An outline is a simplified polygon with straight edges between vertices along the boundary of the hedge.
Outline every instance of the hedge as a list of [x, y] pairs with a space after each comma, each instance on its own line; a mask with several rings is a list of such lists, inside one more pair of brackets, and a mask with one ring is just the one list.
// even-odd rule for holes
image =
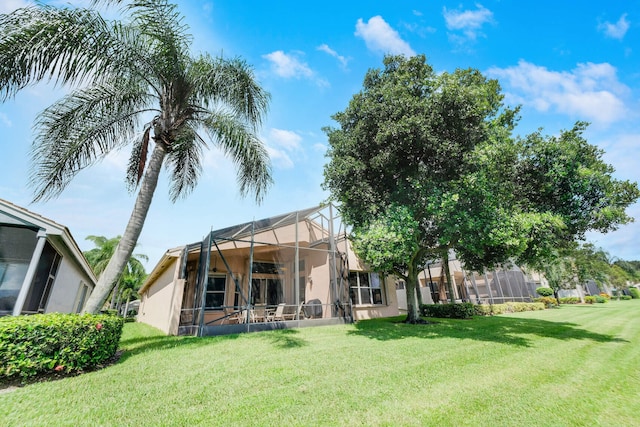
[[543, 310], [545, 309], [545, 303], [508, 302], [501, 304], [481, 304], [475, 305], [471, 303], [443, 304], [425, 304], [420, 306], [420, 311], [422, 315], [426, 317], [445, 318], [459, 318], [461, 319], [470, 318], [474, 315], [483, 316], [508, 313]]
[[104, 315], [85, 315], [52, 313], [27, 316], [6, 317], [0, 318], [0, 382], [16, 380], [25, 380], [38, 375], [58, 373], [75, 373], [99, 366], [113, 357], [117, 350], [124, 322], [120, 317]]
[[546, 307], [544, 303], [534, 302], [535, 303], [515, 302], [506, 302], [508, 303], [496, 304], [481, 304], [474, 306], [476, 315], [480, 315], [484, 316], [529, 311], [535, 311], [544, 310]]

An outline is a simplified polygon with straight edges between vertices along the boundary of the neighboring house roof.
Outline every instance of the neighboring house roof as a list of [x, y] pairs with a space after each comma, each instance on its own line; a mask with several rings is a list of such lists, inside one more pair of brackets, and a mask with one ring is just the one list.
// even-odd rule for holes
[[74, 260], [88, 276], [93, 282], [93, 286], [97, 281], [95, 274], [89, 265], [85, 257], [67, 227], [60, 224], [52, 220], [14, 204], [4, 199], [0, 199], [0, 213], [3, 213], [7, 223], [27, 226], [43, 230], [49, 238], [52, 238], [60, 242], [67, 247], [72, 255]]

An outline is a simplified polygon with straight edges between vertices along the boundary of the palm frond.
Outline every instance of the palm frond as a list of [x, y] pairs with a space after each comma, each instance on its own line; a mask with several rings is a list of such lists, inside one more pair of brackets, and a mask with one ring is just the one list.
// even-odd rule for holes
[[251, 68], [246, 62], [238, 58], [229, 60], [218, 58], [214, 59], [206, 53], [193, 61], [189, 68], [189, 81], [193, 81], [193, 104], [202, 105], [206, 108], [213, 108], [223, 105], [242, 118], [255, 129], [261, 125], [264, 116], [267, 112], [270, 99], [270, 94], [260, 87], [256, 81]]
[[89, 77], [107, 74], [112, 71], [108, 53], [116, 51], [112, 34], [112, 26], [96, 12], [83, 9], [60, 9], [48, 6], [34, 6], [20, 9], [8, 15], [0, 15], [0, 93], [0, 98], [5, 99], [30, 84], [47, 79], [64, 84], [73, 82], [80, 83]]
[[195, 187], [202, 170], [202, 158], [204, 142], [194, 129], [188, 123], [183, 126], [172, 147], [172, 150], [167, 154], [166, 165], [171, 175], [170, 199], [174, 201], [189, 194]]
[[251, 128], [247, 127], [243, 122], [238, 120], [233, 114], [220, 112], [212, 114], [202, 122], [211, 139], [221, 148], [223, 152], [231, 158], [237, 169], [237, 178], [240, 193], [244, 196], [251, 192], [255, 193], [255, 201], [261, 202], [267, 190], [272, 183], [271, 166], [269, 157], [266, 149], [262, 142], [256, 137]]
[[145, 87], [134, 83], [118, 82], [118, 86], [107, 84], [74, 91], [49, 107], [39, 115], [34, 126], [36, 133], [31, 156], [32, 170], [30, 177], [30, 185], [35, 188], [35, 200], [46, 200], [59, 194], [79, 171], [104, 157], [109, 152], [128, 143], [134, 136], [134, 131], [139, 121], [139, 115], [145, 112], [154, 98], [144, 92]]

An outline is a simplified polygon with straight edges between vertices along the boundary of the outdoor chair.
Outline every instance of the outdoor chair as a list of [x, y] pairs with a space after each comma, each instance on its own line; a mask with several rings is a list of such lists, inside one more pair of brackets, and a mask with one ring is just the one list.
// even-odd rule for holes
[[270, 320], [273, 321], [281, 321], [285, 320], [284, 314], [285, 304], [285, 303], [279, 303], [277, 307]]

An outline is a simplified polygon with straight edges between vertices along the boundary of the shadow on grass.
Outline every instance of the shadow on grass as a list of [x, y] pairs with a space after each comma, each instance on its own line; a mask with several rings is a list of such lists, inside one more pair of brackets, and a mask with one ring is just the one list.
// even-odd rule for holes
[[[123, 362], [130, 357], [150, 351], [169, 349], [177, 347], [187, 347], [198, 348], [202, 346], [212, 345], [216, 342], [220, 342], [237, 339], [243, 334], [234, 334], [204, 337], [182, 336], [167, 336], [160, 334], [152, 334], [154, 335], [135, 336], [121, 339], [119, 346], [122, 351], [118, 363]], [[275, 346], [283, 349], [292, 348], [298, 348], [308, 345], [306, 341], [297, 336], [300, 332], [292, 328], [272, 331], [254, 332], [251, 334], [258, 334], [264, 339], [268, 340]]]
[[135, 336], [131, 338], [127, 338], [121, 339], [119, 346], [122, 351], [118, 364], [133, 356], [150, 351], [162, 350], [180, 347], [189, 347], [198, 348], [202, 346], [210, 345], [214, 342], [230, 340], [239, 338], [237, 334], [233, 335], [229, 335], [210, 337], [174, 336], [157, 335], [143, 336]]
[[596, 333], [580, 328], [578, 324], [566, 322], [556, 322], [534, 319], [519, 319], [499, 316], [461, 320], [453, 319], [436, 319], [427, 324], [417, 325], [404, 324], [404, 316], [392, 318], [367, 320], [356, 323], [354, 330], [350, 334], [383, 341], [408, 338], [422, 338], [426, 339], [451, 338], [493, 342], [525, 347], [530, 347], [531, 341], [526, 335], [533, 335], [545, 338], [552, 338], [562, 340], [589, 340], [597, 342], [629, 342], [611, 335]]
[[275, 346], [283, 349], [300, 348], [308, 345], [308, 342], [298, 336], [301, 333], [295, 329], [282, 329], [280, 330], [270, 331], [268, 332], [260, 333], [262, 337], [270, 341]]

